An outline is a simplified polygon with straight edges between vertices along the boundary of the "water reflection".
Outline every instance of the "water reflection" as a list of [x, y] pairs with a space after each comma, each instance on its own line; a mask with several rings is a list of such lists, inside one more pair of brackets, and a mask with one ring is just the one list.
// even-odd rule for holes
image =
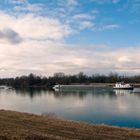
[[[133, 90], [120, 90], [116, 89], [118, 90], [113, 89], [110, 87], [95, 87], [92, 89], [68, 89], [52, 90], [44, 88], [30, 88], [14, 89], [10, 89], [5, 92], [10, 92], [10, 93], [14, 91], [17, 95], [26, 96], [28, 96], [33, 99], [34, 98], [37, 96], [40, 96], [44, 94], [52, 94], [57, 98], [61, 98], [61, 97], [65, 98], [66, 96], [66, 98], [72, 95], [75, 96], [80, 97], [78, 98], [82, 99], [88, 95], [89, 94], [90, 94], [94, 97], [95, 95], [96, 97], [103, 96], [107, 96], [111, 98], [112, 100], [112, 98], [116, 98], [118, 96], [122, 95], [122, 96], [130, 94], [135, 94], [136, 96], [140, 96], [139, 92], [133, 92]], [[0, 91], [1, 93], [1, 89]]]
[[130, 94], [134, 93], [133, 92], [133, 90], [126, 90], [118, 89], [114, 89], [115, 94], [118, 96], [120, 95], [123, 96]]
[[54, 91], [44, 88], [19, 88], [21, 89], [17, 89], [13, 90], [15, 91], [17, 95], [26, 96], [28, 96], [32, 99], [36, 97], [41, 96], [44, 94], [53, 94], [54, 92]]
[[98, 97], [99, 96], [109, 96], [111, 98], [116, 97], [116, 95], [112, 89], [113, 88], [107, 87], [95, 87], [91, 89], [90, 87], [89, 89], [87, 88], [83, 89], [85, 88], [79, 89], [81, 88], [72, 89], [68, 88], [56, 90], [55, 89], [54, 93], [56, 96], [57, 97], [61, 96], [66, 97], [72, 95], [77, 96], [82, 99], [88, 95], [90, 94], [91, 95], [94, 97], [94, 96]]
[[65, 89], [57, 91], [51, 91], [47, 89], [37, 88], [16, 89], [4, 90], [0, 90], [0, 109], [8, 109], [13, 110], [33, 113], [40, 114], [52, 114], [59, 117], [63, 117], [67, 119], [85, 121], [87, 122], [100, 124], [103, 123], [113, 125], [125, 126], [132, 127], [136, 127], [140, 128], [140, 93], [134, 93], [129, 90], [114, 90], [110, 87], [95, 87], [91, 89], [86, 88], [78, 89]]

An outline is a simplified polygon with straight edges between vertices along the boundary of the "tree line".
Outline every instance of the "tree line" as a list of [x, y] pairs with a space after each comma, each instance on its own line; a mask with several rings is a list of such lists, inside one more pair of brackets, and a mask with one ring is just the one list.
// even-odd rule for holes
[[40, 76], [33, 74], [32, 73], [27, 76], [22, 76], [14, 78], [0, 78], [0, 85], [5, 85], [15, 87], [50, 87], [57, 83], [60, 84], [81, 84], [98, 83], [114, 83], [118, 81], [123, 81], [129, 83], [140, 83], [140, 75], [130, 76], [118, 75], [120, 74], [115, 73], [111, 73], [107, 75], [99, 74], [94, 74], [90, 76], [87, 75], [82, 72], [78, 73], [79, 74], [69, 75], [65, 75], [64, 73], [60, 72], [58, 73], [56, 73], [52, 76], [47, 77], [45, 76]]

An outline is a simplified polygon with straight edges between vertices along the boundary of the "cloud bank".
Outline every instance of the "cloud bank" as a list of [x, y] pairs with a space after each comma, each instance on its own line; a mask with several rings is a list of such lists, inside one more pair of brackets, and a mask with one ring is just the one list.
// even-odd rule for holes
[[[105, 30], [111, 30], [121, 27], [117, 24], [107, 24], [101, 27], [97, 28], [94, 21], [98, 12], [97, 10], [92, 10], [91, 12], [83, 13], [80, 11], [75, 10], [75, 7], [80, 6], [77, 0], [67, 0], [67, 2], [63, 1], [59, 2], [59, 8], [55, 11], [52, 12], [52, 9], [47, 10], [46, 16], [42, 14], [42, 9], [45, 6], [41, 4], [31, 4], [26, 0], [21, 0], [19, 1], [16, 0], [12, 1], [7, 1], [13, 5], [12, 11], [0, 11], [0, 65], [0, 77], [11, 77], [25, 74], [34, 73], [44, 75], [51, 75], [56, 72], [64, 72], [68, 74], [73, 74], [82, 71], [88, 74], [99, 73], [119, 72], [120, 73], [135, 74], [139, 73], [140, 65], [139, 58], [139, 54], [140, 50], [139, 46], [134, 47], [113, 49], [110, 45], [78, 45], [70, 44], [65, 41], [65, 38], [78, 34], [78, 32], [83, 31], [86, 29], [102, 31]], [[110, 0], [105, 2], [111, 2], [115, 4], [119, 2], [119, 0]], [[64, 12], [70, 6], [67, 13]], [[53, 13], [49, 14], [49, 10]], [[73, 10], [76, 11], [73, 14]], [[104, 1], [100, 1], [101, 3]]]

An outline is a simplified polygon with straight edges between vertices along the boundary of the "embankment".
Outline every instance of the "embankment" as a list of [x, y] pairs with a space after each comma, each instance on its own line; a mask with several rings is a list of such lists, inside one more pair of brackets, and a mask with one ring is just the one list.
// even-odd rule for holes
[[10, 111], [0, 110], [0, 140], [73, 140], [71, 139], [78, 140], [129, 140], [140, 140], [140, 130], [124, 128], [106, 126], [102, 125], [93, 125], [81, 122], [68, 121], [66, 120], [53, 117], [49, 116], [40, 116], [31, 114], [15, 112], [16, 111]]

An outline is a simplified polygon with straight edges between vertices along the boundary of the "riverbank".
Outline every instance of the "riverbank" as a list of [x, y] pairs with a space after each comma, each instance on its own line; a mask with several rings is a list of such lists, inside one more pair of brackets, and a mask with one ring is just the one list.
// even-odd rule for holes
[[69, 140], [73, 139], [92, 140], [140, 140], [140, 129], [131, 129], [125, 128], [113, 127], [101, 125], [93, 125], [81, 122], [68, 121], [63, 119], [56, 118], [52, 116], [41, 116], [25, 113], [21, 113], [13, 111], [10, 111], [0, 110], [0, 140], [52, 140]]

